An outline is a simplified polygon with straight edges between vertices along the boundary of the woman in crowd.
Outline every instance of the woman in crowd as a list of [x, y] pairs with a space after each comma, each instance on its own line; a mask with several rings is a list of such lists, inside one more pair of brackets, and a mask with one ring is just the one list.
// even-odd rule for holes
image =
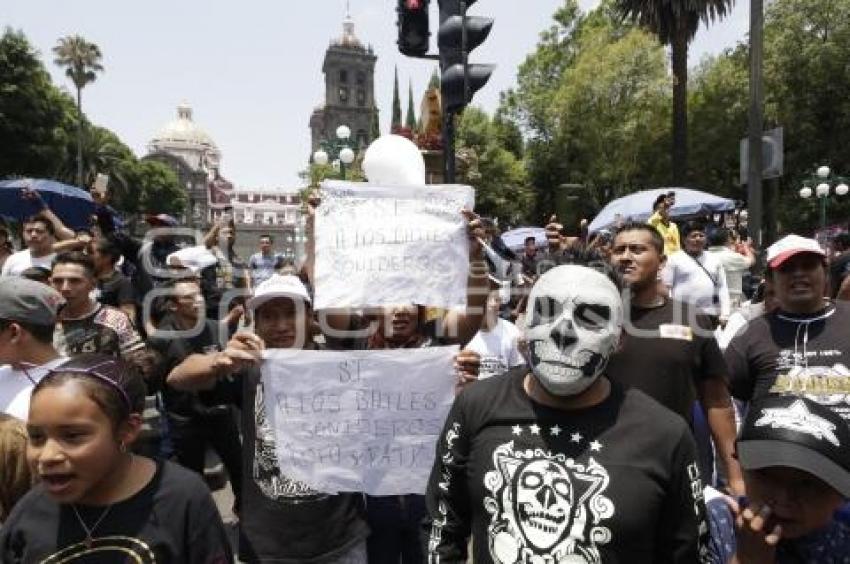
[[0, 531], [0, 560], [3, 564], [83, 560], [94, 563], [123, 561], [150, 562], [215, 563], [232, 562], [232, 555], [221, 519], [205, 485], [194, 473], [167, 462], [158, 462], [133, 454], [130, 449], [141, 428], [145, 389], [142, 377], [129, 366], [116, 358], [95, 354], [85, 354], [74, 358], [46, 375], [33, 389], [27, 426], [29, 441], [27, 459], [41, 482], [18, 503]]

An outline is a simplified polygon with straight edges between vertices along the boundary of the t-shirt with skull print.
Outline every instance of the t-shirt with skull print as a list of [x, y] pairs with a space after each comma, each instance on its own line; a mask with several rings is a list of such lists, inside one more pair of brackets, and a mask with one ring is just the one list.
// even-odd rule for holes
[[641, 392], [613, 386], [608, 398], [594, 407], [567, 411], [550, 408], [531, 401], [522, 384], [528, 369], [519, 368], [469, 387], [456, 400], [438, 443], [436, 460], [426, 495], [430, 520], [427, 533], [429, 562], [465, 562], [470, 535], [476, 564], [508, 564], [532, 562], [647, 563], [696, 563], [706, 559], [708, 534], [700, 475], [695, 459], [695, 445], [685, 421]]

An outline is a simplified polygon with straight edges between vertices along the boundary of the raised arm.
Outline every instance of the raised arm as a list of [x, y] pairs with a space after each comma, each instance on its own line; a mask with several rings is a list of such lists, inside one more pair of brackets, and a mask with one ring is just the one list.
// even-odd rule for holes
[[450, 310], [443, 317], [442, 328], [448, 342], [466, 345], [473, 338], [480, 328], [483, 318], [489, 287], [488, 269], [480, 239], [484, 235], [480, 220], [473, 212], [464, 209], [463, 213], [468, 222], [470, 265], [470, 270], [467, 283], [467, 304], [465, 310]]
[[174, 389], [187, 391], [208, 389], [212, 388], [220, 377], [236, 372], [245, 366], [258, 363], [264, 346], [263, 341], [252, 333], [242, 332], [236, 334], [228, 343], [227, 347], [224, 351], [205, 354], [194, 354], [189, 356], [182, 362], [173, 368], [166, 378], [166, 383]]

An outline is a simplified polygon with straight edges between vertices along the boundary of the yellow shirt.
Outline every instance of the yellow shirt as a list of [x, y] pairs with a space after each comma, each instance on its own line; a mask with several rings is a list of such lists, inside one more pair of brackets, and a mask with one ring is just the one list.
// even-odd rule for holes
[[657, 211], [649, 219], [647, 223], [656, 229], [661, 235], [664, 242], [664, 254], [668, 257], [681, 249], [680, 237], [678, 227], [674, 222], [668, 221], [666, 225]]

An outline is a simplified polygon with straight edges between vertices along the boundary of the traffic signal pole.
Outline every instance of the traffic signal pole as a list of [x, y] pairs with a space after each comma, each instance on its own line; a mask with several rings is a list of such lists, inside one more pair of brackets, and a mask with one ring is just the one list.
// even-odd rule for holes
[[[444, 181], [448, 184], [454, 184], [456, 181], [456, 152], [455, 148], [456, 128], [455, 111], [451, 108], [446, 108], [444, 112], [443, 137], [444, 155]], [[463, 91], [464, 99], [469, 99], [468, 53], [467, 50], [467, 1], [461, 0], [459, 4], [462, 21], [461, 32], [461, 49], [463, 69]]]
[[475, 92], [485, 85], [494, 69], [494, 65], [469, 64], [469, 52], [475, 49], [487, 38], [494, 21], [489, 18], [467, 15], [467, 9], [477, 0], [438, 0], [440, 11], [440, 26], [438, 36], [439, 57], [427, 54], [429, 33], [428, 26], [428, 6], [431, 0], [398, 0], [399, 49], [401, 53], [411, 57], [426, 59], [436, 59], [440, 60], [441, 80], [441, 103], [443, 115], [444, 181], [453, 184], [456, 179], [456, 159], [455, 150], [456, 118], [471, 101]]

